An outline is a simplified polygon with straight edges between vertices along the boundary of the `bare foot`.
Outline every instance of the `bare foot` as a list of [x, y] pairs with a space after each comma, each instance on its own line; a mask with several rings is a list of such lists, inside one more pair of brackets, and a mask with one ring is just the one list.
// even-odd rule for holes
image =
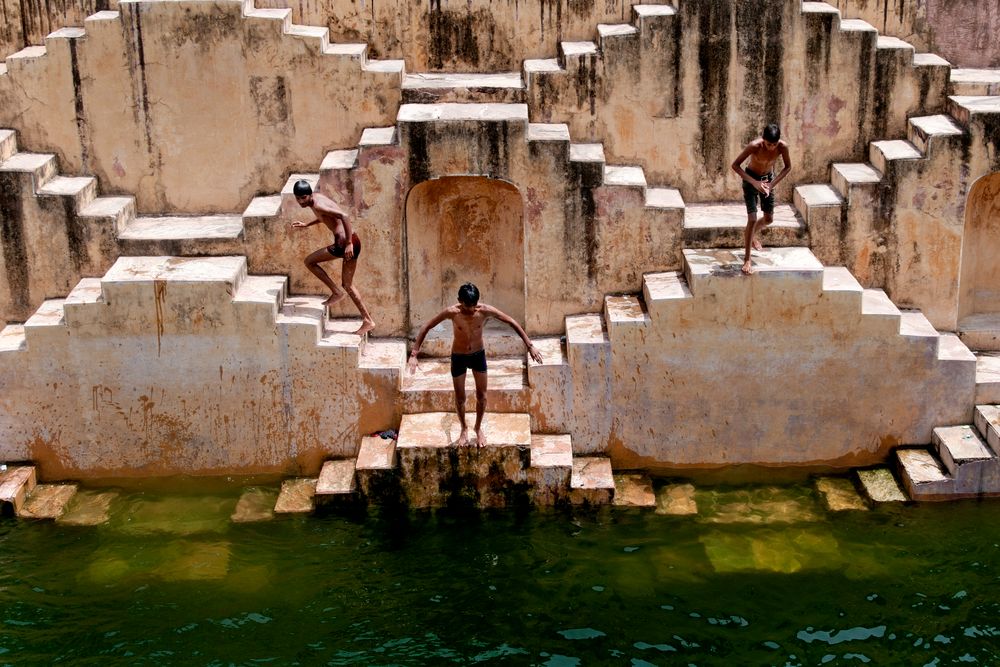
[[330, 307], [338, 303], [342, 300], [347, 296], [346, 292], [341, 291], [332, 293], [327, 299], [323, 301], [323, 304]]
[[488, 444], [483, 430], [481, 428], [476, 430], [477, 446], [479, 448], [484, 447]]
[[355, 331], [355, 335], [363, 336], [374, 329], [374, 322], [370, 319], [365, 319], [359, 329]]
[[467, 431], [468, 431], [467, 427], [463, 427], [459, 437], [455, 444], [459, 447], [466, 446], [468, 443], [468, 436]]
[[747, 259], [744, 263], [741, 270], [743, 274], [749, 275], [753, 273], [752, 265], [751, 264], [751, 260]]
[[755, 250], [760, 251], [764, 250], [762, 244], [758, 237], [754, 236], [752, 240], [752, 248]]

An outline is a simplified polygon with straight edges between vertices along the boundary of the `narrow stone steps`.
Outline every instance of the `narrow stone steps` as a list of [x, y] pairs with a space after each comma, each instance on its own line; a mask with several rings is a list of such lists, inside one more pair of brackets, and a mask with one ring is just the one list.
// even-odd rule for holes
[[409, 73], [404, 76], [402, 86], [402, 99], [404, 103], [478, 102], [501, 103], [524, 103], [524, 84], [520, 72], [479, 73], [426, 72], [424, 73]]
[[976, 313], [965, 317], [960, 320], [958, 326], [958, 335], [971, 350], [980, 351], [1000, 351], [1000, 312], [996, 313]]
[[952, 68], [950, 74], [951, 94], [959, 96], [1000, 96], [1000, 69]]
[[976, 404], [1000, 403], [1000, 354], [987, 352], [976, 354]]
[[938, 457], [953, 480], [955, 491], [960, 494], [976, 494], [1000, 490], [1000, 478], [996, 478], [997, 461], [995, 456], [972, 425], [963, 425], [935, 428], [933, 432], [933, 443]]
[[[711, 248], [744, 248], [744, 233], [747, 223], [747, 215], [745, 207], [741, 204], [727, 203], [710, 203], [708, 204], [688, 204], [684, 210], [683, 237], [683, 247], [688, 248], [706, 249]], [[808, 246], [808, 231], [804, 221], [790, 205], [775, 205], [774, 222], [761, 230], [761, 241], [767, 246]]]
[[210, 215], [206, 216], [139, 216], [125, 222], [118, 234], [122, 249], [126, 254], [147, 255], [184, 255], [189, 256], [238, 254], [243, 252], [243, 220], [241, 215]]
[[[415, 373], [404, 372], [401, 378], [401, 388], [404, 413], [448, 411], [454, 409], [455, 404], [453, 379], [450, 374], [450, 360], [445, 358], [419, 358]], [[526, 379], [526, 362], [524, 356], [498, 358], [490, 356], [488, 360], [488, 380], [487, 403], [491, 412], [526, 412], [529, 408], [529, 391]], [[475, 379], [470, 371], [465, 380], [466, 396], [465, 407], [470, 414], [474, 414], [476, 403]]]

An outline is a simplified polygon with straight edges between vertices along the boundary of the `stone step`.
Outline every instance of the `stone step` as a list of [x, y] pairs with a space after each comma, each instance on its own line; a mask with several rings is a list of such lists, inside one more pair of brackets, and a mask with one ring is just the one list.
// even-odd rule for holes
[[116, 234], [123, 228], [127, 222], [135, 217], [135, 200], [131, 197], [121, 197], [110, 196], [106, 197], [98, 197], [86, 205], [77, 210], [78, 217], [106, 220], [112, 227]]
[[657, 500], [650, 477], [645, 474], [625, 473], [613, 475], [615, 490], [613, 497], [613, 506], [620, 507], [656, 508]]
[[861, 313], [863, 317], [863, 328], [870, 333], [878, 335], [889, 336], [898, 334], [900, 330], [901, 313], [882, 289], [864, 289], [862, 296], [862, 304]]
[[315, 509], [315, 496], [317, 479], [305, 478], [283, 480], [274, 509], [275, 514], [312, 513]]
[[[450, 360], [443, 358], [419, 358], [414, 374], [404, 373], [401, 378], [403, 411], [409, 413], [449, 411], [455, 409], [454, 384], [450, 372]], [[529, 390], [526, 381], [526, 362], [524, 357], [489, 357], [488, 362], [488, 379], [487, 402], [489, 411], [503, 413], [529, 411]], [[476, 407], [476, 393], [474, 373], [468, 372], [465, 379], [466, 397], [465, 406], [468, 413], [474, 415]]]
[[31, 179], [32, 187], [36, 192], [56, 174], [57, 168], [57, 161], [54, 155], [48, 154], [26, 153], [16, 153], [0, 163], [0, 172], [14, 172], [24, 174]]
[[561, 123], [529, 123], [527, 135], [528, 142], [536, 142], [552, 144], [558, 149], [558, 144], [566, 144], [568, 148], [571, 139], [568, 125]]
[[857, 19], [842, 19], [840, 23], [840, 31], [849, 34], [853, 33], [857, 34], [870, 33], [877, 33], [877, 29], [869, 23], [863, 20]]
[[243, 220], [241, 215], [212, 215], [208, 216], [140, 216], [127, 221], [118, 234], [124, 252], [128, 254], [151, 255], [213, 255], [236, 254], [243, 252]]
[[272, 520], [274, 516], [274, 511], [278, 494], [275, 490], [254, 487], [247, 489], [242, 493], [230, 518], [233, 523], [252, 523]]
[[642, 5], [632, 5], [632, 18], [633, 22], [639, 30], [640, 34], [648, 32], [651, 27], [661, 24], [667, 21], [672, 21], [676, 14], [676, 10], [671, 4], [642, 4]]
[[358, 63], [363, 66], [367, 63], [368, 45], [365, 43], [333, 43], [327, 45], [323, 52], [324, 56], [330, 56], [347, 59]]
[[645, 192], [645, 208], [667, 210], [675, 210], [680, 212], [682, 221], [686, 205], [679, 190], [673, 188], [657, 187], [648, 187]]
[[605, 297], [604, 320], [607, 326], [609, 340], [616, 344], [635, 345], [642, 345], [646, 329], [651, 321], [643, 303], [637, 296], [629, 295]]
[[1000, 69], [952, 68], [950, 74], [951, 94], [959, 96], [1000, 96]]
[[104, 303], [101, 279], [97, 278], [83, 278], [77, 284], [63, 302], [62, 306], [63, 314], [67, 326], [77, 329], [83, 327], [95, 318], [88, 316], [87, 308], [92, 308], [92, 304]]
[[598, 53], [598, 47], [596, 43], [589, 41], [571, 42], [566, 41], [560, 42], [559, 49], [559, 63], [564, 70], [576, 69], [581, 58], [592, 57], [596, 57]]
[[1000, 351], [1000, 312], [996, 313], [978, 313], [964, 317], [958, 322], [958, 334], [961, 339], [972, 351]]
[[303, 40], [314, 55], [323, 55], [329, 44], [329, 29], [324, 27], [317, 26], [292, 24], [285, 30], [285, 34]]
[[981, 353], [976, 355], [976, 404], [1000, 403], [1000, 353]]
[[610, 458], [595, 456], [575, 456], [573, 461], [570, 485], [570, 502], [575, 505], [606, 505], [612, 502], [615, 492], [615, 485]]
[[123, 304], [150, 305], [154, 294], [164, 309], [169, 309], [169, 303], [175, 299], [190, 303], [209, 304], [230, 303], [247, 273], [246, 258], [241, 256], [210, 257], [198, 258], [163, 256], [149, 256], [135, 257], [127, 256], [118, 258], [101, 280], [104, 297], [107, 302], [117, 306], [119, 302]]
[[292, 25], [292, 10], [289, 8], [260, 8], [244, 5], [244, 18], [252, 20], [277, 23], [283, 33], [287, 33]]
[[259, 314], [264, 324], [268, 326], [273, 325], [287, 295], [287, 287], [288, 279], [284, 276], [270, 276], [248, 275], [242, 282], [233, 296], [233, 303], [252, 309]]
[[925, 346], [929, 353], [936, 355], [940, 336], [934, 327], [920, 311], [901, 312], [899, 334], [905, 339], [915, 344]]
[[[484, 327], [483, 336], [484, 345], [488, 358], [499, 357], [511, 357], [525, 355], [526, 351], [523, 341], [517, 333], [509, 326], [494, 319], [489, 319]], [[447, 320], [434, 327], [427, 333], [420, 349], [421, 357], [444, 358], [450, 358], [453, 340], [452, 325]], [[410, 340], [414, 342], [419, 329], [415, 329], [411, 334]]]
[[690, 305], [693, 296], [688, 286], [686, 278], [681, 272], [673, 271], [674, 272], [651, 273], [643, 275], [643, 295], [646, 308], [651, 317], [660, 320], [668, 319], [673, 315], [685, 304]]
[[974, 425], [983, 438], [994, 452], [1000, 452], [1000, 405], [977, 405], [974, 412]]
[[315, 498], [317, 502], [341, 499], [353, 496], [356, 490], [355, 477], [356, 459], [326, 460], [322, 467], [315, 489]]
[[953, 365], [964, 365], [969, 367], [968, 372], [974, 375], [975, 371], [976, 357], [962, 341], [955, 334], [939, 334], [938, 349], [937, 357], [939, 362], [944, 362]]
[[37, 482], [36, 470], [34, 466], [27, 466], [9, 465], [0, 474], [0, 508], [5, 512], [10, 508], [14, 514], [19, 514], [29, 494], [36, 488]]
[[572, 377], [563, 336], [533, 337], [533, 343], [541, 356], [541, 364], [528, 357], [527, 361], [530, 411], [533, 431], [545, 433], [567, 432], [571, 427], [570, 420], [572, 413]]
[[888, 467], [880, 466], [875, 468], [855, 470], [855, 473], [859, 483], [869, 499], [876, 503], [897, 502], [904, 502], [908, 500], [892, 472]]
[[852, 188], [861, 187], [867, 187], [872, 188], [882, 181], [882, 174], [869, 164], [865, 163], [834, 163], [831, 167], [831, 180], [834, 190], [850, 203]]
[[914, 145], [917, 150], [926, 155], [928, 152], [931, 141], [936, 138], [960, 137], [964, 132], [954, 121], [951, 117], [941, 114], [936, 115], [910, 118], [908, 124], [908, 140]]
[[935, 456], [928, 449], [918, 448], [901, 448], [895, 450], [896, 460], [899, 473], [907, 493], [912, 500], [925, 501], [935, 501], [950, 500], [956, 497], [953, 480], [946, 472]]
[[4, 129], [0, 128], [0, 163], [4, 162], [17, 153], [17, 136], [16, 131], [9, 129]]
[[[712, 204], [687, 204], [684, 213], [683, 239], [684, 247], [701, 249], [716, 248], [744, 248], [744, 233], [747, 223], [747, 215], [745, 207], [741, 204], [714, 203]], [[761, 231], [761, 241], [766, 246], [808, 246], [808, 234], [806, 224], [791, 205], [775, 205], [774, 218], [772, 224]]]
[[76, 484], [38, 484], [35, 488], [27, 497], [18, 514], [22, 518], [55, 520], [61, 517], [65, 511], [66, 507], [77, 493], [78, 488]]
[[571, 436], [567, 434], [550, 435], [544, 434], [532, 434], [530, 445], [530, 467], [528, 471], [528, 478], [531, 485], [531, 500], [537, 505], [554, 505], [568, 500], [573, 461]]
[[992, 115], [1000, 113], [1000, 96], [959, 96], [955, 95], [948, 98], [946, 112], [962, 126], [967, 126], [973, 115], [986, 114]]
[[743, 252], [723, 249], [683, 249], [685, 275], [691, 292], [697, 297], [732, 291], [740, 285], [737, 281], [743, 281], [744, 289], [749, 289], [749, 279], [753, 279], [758, 290], [766, 286], [776, 289], [793, 290], [802, 298], [810, 299], [822, 292], [823, 267], [807, 247], [776, 247], [752, 252], [754, 275], [748, 276], [742, 275]]
[[405, 74], [405, 64], [403, 60], [375, 60], [369, 59], [363, 67], [363, 71], [377, 75], [387, 76], [400, 85]]
[[823, 276], [823, 297], [848, 312], [860, 312], [864, 289], [849, 270], [845, 267], [824, 267]]
[[396, 450], [396, 440], [374, 436], [365, 436], [361, 440], [355, 465], [355, 477], [357, 485], [363, 495], [371, 501], [386, 504], [396, 502], [399, 488], [396, 476], [397, 459]]
[[0, 354], [9, 353], [17, 353], [22, 352], [27, 349], [27, 345], [23, 325], [17, 324], [5, 326], [0, 332]]
[[479, 507], [502, 507], [527, 501], [529, 496], [528, 470], [530, 462], [530, 416], [526, 414], [502, 414], [487, 412], [482, 426], [488, 442], [482, 448], [475, 442], [474, 421], [467, 418], [470, 445], [459, 447], [455, 445], [460, 433], [460, 424], [455, 413], [436, 412], [402, 415], [396, 449], [402, 492], [410, 507], [436, 507], [456, 503]]
[[898, 52], [903, 64], [911, 64], [915, 50], [912, 44], [895, 37], [880, 34], [876, 41], [876, 49], [882, 51], [894, 51]]
[[515, 103], [524, 102], [524, 86], [520, 72], [482, 73], [427, 72], [405, 74], [402, 86], [402, 102], [407, 103], [472, 102]]
[[528, 118], [527, 105], [522, 103], [449, 103], [423, 104], [410, 103], [400, 105], [397, 115], [397, 124], [426, 123], [487, 122], [523, 124], [527, 128]]
[[822, 497], [827, 509], [834, 512], [847, 511], [865, 511], [869, 509], [868, 505], [865, 500], [858, 492], [851, 480], [841, 477], [820, 477], [815, 481], [816, 489]]
[[597, 187], [604, 182], [606, 160], [602, 143], [571, 143], [569, 149], [569, 161], [571, 167], [578, 176], [580, 185], [584, 187]]
[[869, 160], [875, 169], [884, 174], [890, 162], [905, 162], [923, 159], [924, 155], [909, 141], [901, 140], [872, 141], [869, 146]]
[[64, 308], [65, 299], [50, 299], [43, 302], [36, 311], [24, 324], [24, 333], [28, 348], [35, 350], [45, 350], [51, 345], [65, 345], [65, 341], [69, 334]]
[[938, 457], [953, 480], [954, 491], [961, 495], [973, 495], [1000, 492], [1000, 473], [996, 456], [979, 435], [974, 426], [966, 425], [934, 428], [933, 441]]
[[74, 201], [74, 211], [79, 211], [93, 201], [97, 195], [97, 180], [92, 177], [71, 177], [59, 175], [54, 175], [38, 189], [36, 194], [43, 196], [68, 197]]
[[76, 526], [95, 526], [107, 523], [110, 519], [112, 503], [118, 499], [119, 493], [115, 491], [77, 490], [65, 507], [64, 511], [55, 519], [58, 524]]

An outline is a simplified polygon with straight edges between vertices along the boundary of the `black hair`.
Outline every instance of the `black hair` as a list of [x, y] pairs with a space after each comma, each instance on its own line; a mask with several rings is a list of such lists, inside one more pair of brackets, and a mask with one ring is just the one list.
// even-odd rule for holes
[[309, 182], [303, 179], [296, 181], [293, 187], [293, 192], [296, 197], [307, 196], [312, 194], [312, 188]]
[[465, 283], [458, 289], [458, 299], [463, 305], [470, 306], [476, 306], [480, 297], [480, 293], [477, 287], [472, 283]]
[[781, 132], [780, 127], [776, 124], [773, 123], [766, 126], [763, 131], [762, 136], [764, 140], [770, 143], [775, 143], [779, 141], [781, 137]]

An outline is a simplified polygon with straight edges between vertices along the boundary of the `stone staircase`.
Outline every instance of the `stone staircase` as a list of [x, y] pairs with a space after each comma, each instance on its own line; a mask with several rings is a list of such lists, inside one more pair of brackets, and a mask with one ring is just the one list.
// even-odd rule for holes
[[[616, 491], [609, 458], [574, 455], [571, 436], [531, 434], [529, 414], [487, 412], [482, 423], [489, 442], [485, 447], [455, 445], [460, 432], [458, 417], [452, 412], [404, 413], [396, 441], [375, 436], [362, 438], [356, 458], [325, 461], [317, 480], [286, 480], [274, 511], [281, 513], [308, 513], [320, 505], [349, 505], [364, 501], [376, 504], [401, 504], [413, 508], [456, 506], [496, 508], [524, 505], [609, 505]], [[315, 490], [310, 498], [307, 492], [311, 484]]]
[[67, 506], [77, 493], [77, 484], [38, 484], [36, 467], [28, 465], [8, 465], [0, 469], [0, 510], [9, 511], [20, 518], [33, 519], [59, 519], [63, 514]]

